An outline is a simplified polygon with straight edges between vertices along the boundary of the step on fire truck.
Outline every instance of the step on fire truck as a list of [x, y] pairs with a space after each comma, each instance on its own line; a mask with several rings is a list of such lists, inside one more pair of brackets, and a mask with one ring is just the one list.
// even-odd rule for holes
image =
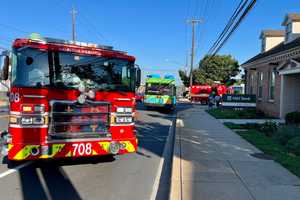
[[135, 111], [135, 88], [140, 84], [140, 69], [134, 66], [135, 58], [123, 52], [115, 50], [111, 47], [42, 37], [34, 33], [29, 39], [16, 39], [13, 43], [11, 55], [2, 55], [1, 76], [2, 80], [10, 80], [10, 89], [9, 93], [10, 105], [9, 124], [8, 131], [2, 135], [5, 144], [5, 148], [9, 160], [25, 160], [48, 159], [71, 157], [96, 156], [111, 154], [121, 154], [136, 152], [138, 143], [135, 131], [134, 121]]

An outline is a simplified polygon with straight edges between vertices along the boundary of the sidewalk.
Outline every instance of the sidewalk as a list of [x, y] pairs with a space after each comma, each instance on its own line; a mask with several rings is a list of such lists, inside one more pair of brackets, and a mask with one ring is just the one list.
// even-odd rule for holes
[[228, 123], [240, 124], [255, 123], [259, 124], [263, 124], [263, 123], [271, 121], [272, 122], [281, 123], [285, 123], [285, 120], [283, 119], [218, 119], [221, 123], [230, 122]]
[[293, 200], [300, 199], [300, 179], [295, 176], [275, 162], [271, 160], [265, 160], [256, 158], [250, 155], [261, 152], [229, 129], [223, 126], [221, 122], [208, 115], [201, 106], [194, 106], [194, 107], [179, 113], [177, 122], [176, 135], [172, 168], [170, 199], [175, 199], [220, 200]]

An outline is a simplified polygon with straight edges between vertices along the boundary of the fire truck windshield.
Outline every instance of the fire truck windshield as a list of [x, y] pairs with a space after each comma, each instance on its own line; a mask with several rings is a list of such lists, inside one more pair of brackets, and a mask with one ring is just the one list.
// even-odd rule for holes
[[172, 91], [173, 85], [165, 84], [148, 83], [146, 85], [146, 92], [144, 93], [151, 95], [173, 95], [173, 89]]
[[100, 57], [98, 56], [82, 55], [66, 52], [47, 51], [29, 48], [24, 47], [13, 51], [12, 74], [12, 85], [20, 87], [50, 87], [70, 89], [76, 89], [81, 85], [98, 90], [111, 91], [135, 91], [134, 83], [135, 79], [134, 74], [134, 63], [124, 59]]

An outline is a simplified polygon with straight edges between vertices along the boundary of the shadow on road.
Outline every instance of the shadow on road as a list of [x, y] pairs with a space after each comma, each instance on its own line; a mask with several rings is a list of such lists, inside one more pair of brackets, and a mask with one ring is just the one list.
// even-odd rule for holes
[[20, 184], [21, 184], [23, 199], [61, 199], [82, 199], [80, 195], [63, 169], [62, 166], [72, 165], [91, 164], [95, 164], [107, 162], [112, 162], [115, 160], [113, 156], [103, 156], [101, 157], [96, 157], [73, 159], [75, 160], [69, 159], [54, 160], [44, 161], [36, 161], [31, 165], [27, 167], [21, 168], [19, 171]]
[[46, 167], [36, 168], [31, 167], [23, 168], [19, 171], [19, 175], [22, 189], [23, 199], [27, 200], [28, 199], [82, 199], [70, 180], [62, 168], [54, 165], [51, 165]]

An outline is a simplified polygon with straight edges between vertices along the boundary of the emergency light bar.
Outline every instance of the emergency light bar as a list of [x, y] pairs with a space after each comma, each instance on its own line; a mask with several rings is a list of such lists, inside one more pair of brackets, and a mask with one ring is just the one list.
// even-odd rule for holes
[[172, 75], [165, 75], [164, 78], [166, 79], [175, 80], [175, 77]]
[[160, 75], [158, 74], [151, 74], [146, 76], [148, 77], [146, 78], [160, 78]]
[[[76, 41], [63, 40], [61, 39], [46, 37], [42, 37], [40, 34], [36, 33], [32, 33], [29, 37], [30, 40], [36, 41], [44, 43], [55, 43], [71, 45], [75, 45], [85, 47], [98, 48], [106, 50], [113, 50], [113, 48], [112, 46], [102, 45], [91, 43], [82, 42]], [[127, 54], [126, 53], [128, 52], [114, 50], [114, 51]]]

